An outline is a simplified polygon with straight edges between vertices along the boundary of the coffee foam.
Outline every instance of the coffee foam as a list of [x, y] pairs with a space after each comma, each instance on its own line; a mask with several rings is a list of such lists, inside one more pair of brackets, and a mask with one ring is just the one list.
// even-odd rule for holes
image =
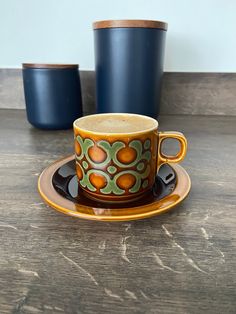
[[86, 130], [91, 132], [106, 133], [129, 133], [145, 131], [151, 129], [155, 129], [157, 126], [157, 121], [151, 118], [144, 116], [132, 114], [100, 114], [96, 115], [92, 115], [81, 118], [75, 121], [75, 125], [81, 129]]

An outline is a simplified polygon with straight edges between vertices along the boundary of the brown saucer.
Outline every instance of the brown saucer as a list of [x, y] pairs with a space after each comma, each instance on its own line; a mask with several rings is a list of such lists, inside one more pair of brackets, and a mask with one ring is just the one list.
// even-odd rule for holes
[[163, 165], [157, 174], [155, 183], [152, 190], [143, 199], [123, 204], [110, 204], [97, 201], [85, 197], [78, 186], [75, 168], [74, 155], [61, 159], [48, 166], [41, 174], [38, 181], [38, 189], [41, 196], [46, 203], [55, 209], [67, 215], [90, 220], [111, 221], [126, 221], [146, 218], [166, 212], [184, 200], [190, 191], [191, 186], [191, 182], [187, 173], [180, 165], [174, 164], [169, 165], [167, 164]]

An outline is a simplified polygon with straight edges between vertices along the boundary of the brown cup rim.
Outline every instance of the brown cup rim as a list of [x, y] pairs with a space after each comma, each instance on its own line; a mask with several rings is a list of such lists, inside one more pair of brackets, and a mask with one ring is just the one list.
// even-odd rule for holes
[[22, 67], [25, 68], [30, 68], [47, 69], [63, 69], [72, 68], [76, 69], [80, 67], [79, 66], [78, 64], [55, 64], [51, 63], [46, 64], [40, 63], [22, 63]]
[[95, 21], [93, 24], [93, 28], [94, 30], [98, 29], [113, 28], [149, 28], [160, 29], [166, 31], [167, 31], [168, 27], [168, 25], [166, 22], [154, 20], [137, 20], [133, 19], [135, 20], [107, 20]]

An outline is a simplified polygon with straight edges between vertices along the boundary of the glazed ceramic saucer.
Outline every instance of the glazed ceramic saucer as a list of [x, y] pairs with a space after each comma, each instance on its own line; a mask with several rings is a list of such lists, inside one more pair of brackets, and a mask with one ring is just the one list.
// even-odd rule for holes
[[45, 169], [40, 176], [38, 182], [38, 189], [41, 196], [46, 203], [55, 209], [67, 215], [91, 220], [110, 221], [123, 221], [147, 218], [156, 215], [166, 212], [184, 200], [190, 191], [191, 183], [190, 179], [187, 173], [180, 165], [174, 164], [166, 164], [161, 167], [156, 177], [155, 183], [152, 190], [141, 199], [127, 203], [117, 204], [106, 203], [90, 199], [84, 196], [78, 185], [75, 168], [75, 164], [74, 155], [73, 155], [57, 161]]

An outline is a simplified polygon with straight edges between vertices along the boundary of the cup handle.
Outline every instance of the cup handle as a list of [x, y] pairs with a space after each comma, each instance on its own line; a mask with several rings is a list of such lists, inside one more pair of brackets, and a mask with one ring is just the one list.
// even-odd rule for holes
[[[159, 168], [162, 164], [169, 163], [177, 163], [183, 160], [186, 154], [187, 150], [187, 140], [184, 135], [180, 132], [175, 132], [171, 131], [169, 132], [159, 132], [158, 135], [159, 139], [158, 150], [158, 157], [157, 166], [158, 170]], [[162, 143], [166, 138], [176, 139], [180, 144], [180, 149], [178, 153], [174, 156], [164, 155], [166, 154], [162, 153]]]

